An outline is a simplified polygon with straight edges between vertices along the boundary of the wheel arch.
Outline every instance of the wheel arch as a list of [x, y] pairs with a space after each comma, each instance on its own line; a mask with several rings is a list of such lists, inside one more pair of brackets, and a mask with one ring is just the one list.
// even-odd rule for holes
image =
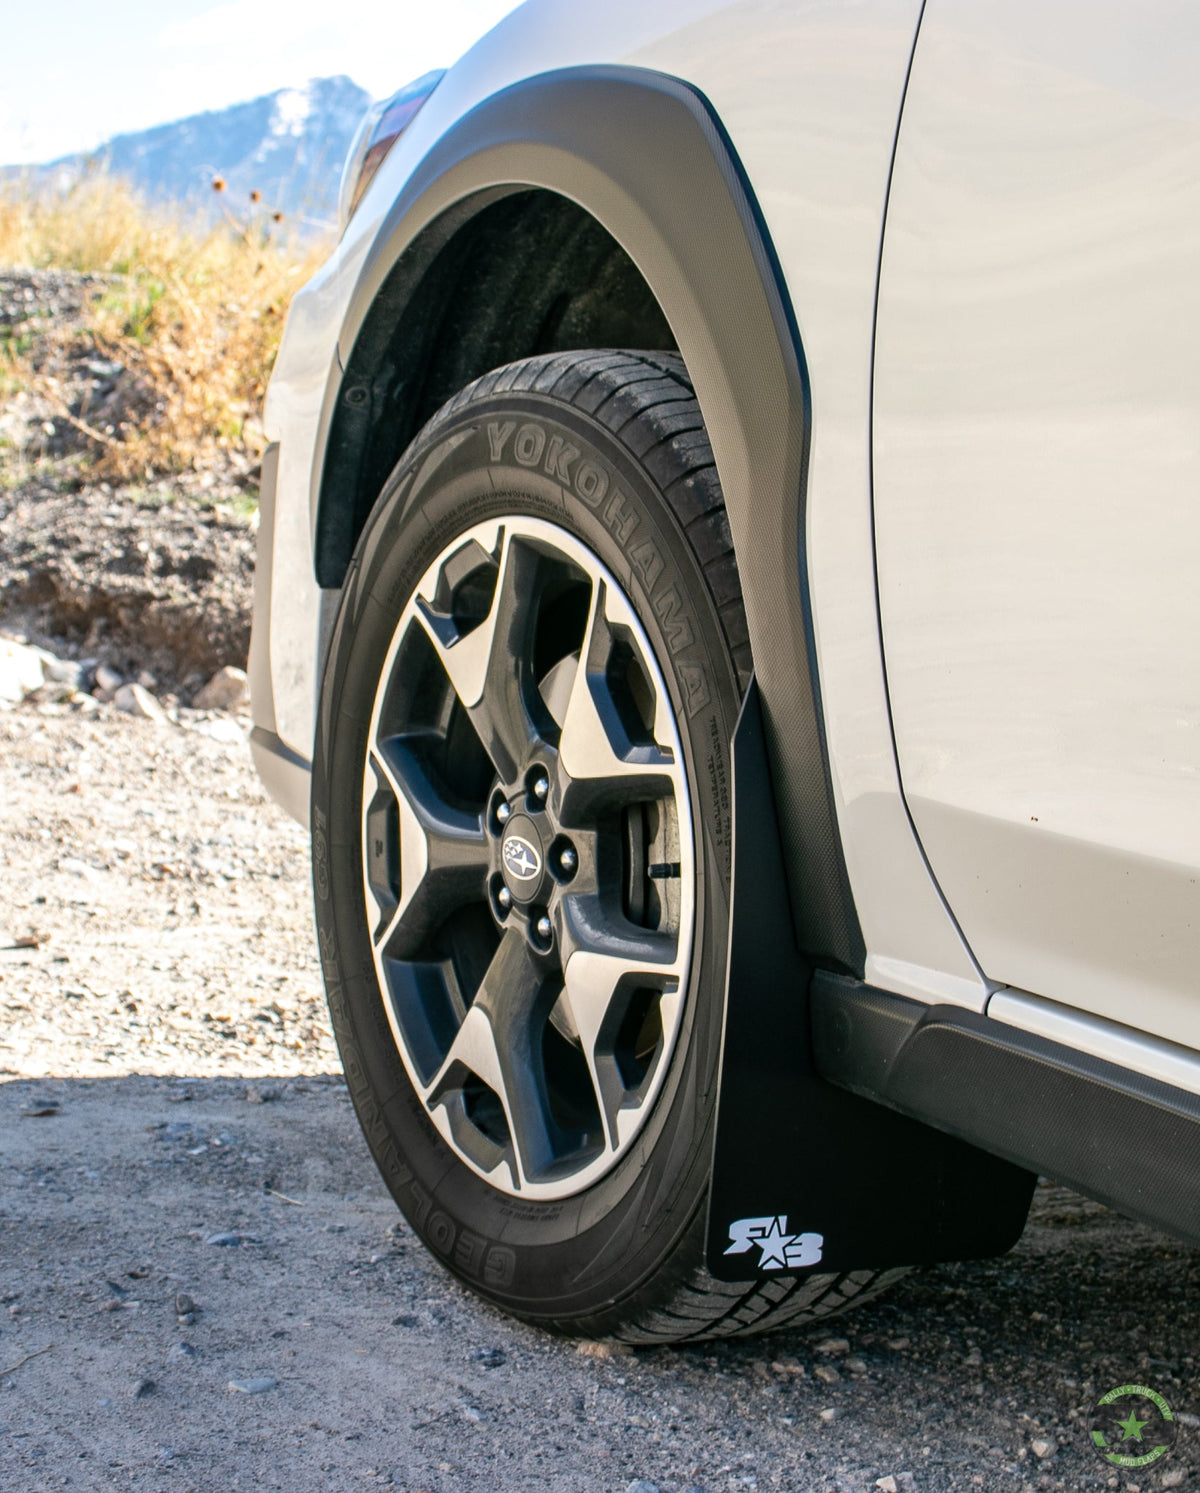
[[[539, 351], [555, 350], [554, 306], [591, 297], [591, 308], [558, 336], [604, 336], [588, 345], [675, 347], [684, 358], [708, 427], [734, 541], [769, 745], [796, 939], [818, 961], [862, 974], [864, 948], [838, 835], [821, 715], [806, 562], [805, 505], [812, 411], [803, 348], [766, 227], [731, 142], [705, 98], [682, 82], [641, 68], [570, 68], [533, 77], [491, 96], [451, 127], [421, 160], [378, 229], [351, 295], [317, 438], [314, 547], [321, 587], [339, 588], [358, 532], [392, 461], [435, 404], [487, 368]], [[476, 305], [485, 302], [489, 276], [501, 287], [529, 274], [528, 256], [512, 250], [514, 233], [535, 248], [561, 248], [541, 295], [510, 295], [464, 325], [456, 289], [466, 279]], [[619, 295], [597, 293], [607, 274]]]

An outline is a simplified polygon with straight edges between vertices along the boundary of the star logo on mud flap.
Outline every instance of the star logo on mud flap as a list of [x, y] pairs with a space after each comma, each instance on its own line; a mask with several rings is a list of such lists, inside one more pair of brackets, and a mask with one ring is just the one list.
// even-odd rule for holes
[[763, 1270], [795, 1269], [818, 1264], [822, 1257], [823, 1235], [816, 1233], [788, 1233], [786, 1215], [742, 1219], [730, 1224], [730, 1243], [724, 1253], [728, 1255], [744, 1253], [756, 1245], [761, 1250], [757, 1268]]

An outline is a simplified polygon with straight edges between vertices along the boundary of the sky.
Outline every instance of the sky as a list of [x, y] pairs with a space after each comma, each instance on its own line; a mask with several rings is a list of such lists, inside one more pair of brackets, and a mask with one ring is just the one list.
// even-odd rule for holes
[[345, 73], [375, 96], [384, 96], [430, 69], [448, 65], [515, 6], [518, 0], [237, 0], [46, 0], [37, 3], [0, 0], [5, 66], [0, 93], [0, 164], [40, 162], [94, 147], [115, 134], [145, 128], [209, 109], [216, 109], [316, 77]]

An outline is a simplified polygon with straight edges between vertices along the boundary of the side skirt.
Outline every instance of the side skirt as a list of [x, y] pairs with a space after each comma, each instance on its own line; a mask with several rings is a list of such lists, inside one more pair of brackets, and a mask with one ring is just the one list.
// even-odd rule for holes
[[822, 972], [814, 978], [810, 993], [812, 1056], [817, 1068], [830, 1081], [1018, 1164], [1030, 1166], [1104, 1203], [1195, 1244], [1200, 1244], [1200, 1096], [979, 1014], [952, 1006], [927, 1006]]

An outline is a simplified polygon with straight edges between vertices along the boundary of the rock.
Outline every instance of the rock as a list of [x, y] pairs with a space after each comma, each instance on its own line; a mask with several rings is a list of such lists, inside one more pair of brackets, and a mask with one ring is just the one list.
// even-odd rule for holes
[[219, 1247], [239, 1247], [243, 1242], [243, 1236], [235, 1232], [221, 1232], [208, 1237], [205, 1243]]
[[233, 1392], [248, 1394], [255, 1394], [264, 1393], [276, 1387], [277, 1381], [269, 1376], [262, 1376], [239, 1379], [231, 1379], [228, 1383], [228, 1389]]
[[159, 724], [168, 724], [168, 717], [155, 697], [141, 684], [123, 684], [113, 696], [113, 704], [122, 712]]
[[826, 1384], [834, 1384], [841, 1382], [841, 1374], [831, 1366], [822, 1364], [815, 1367], [814, 1372], [815, 1377]]
[[1181, 1486], [1187, 1478], [1186, 1469], [1176, 1468], [1163, 1473], [1160, 1480], [1160, 1486], [1164, 1488], [1175, 1488]]
[[885, 1475], [875, 1481], [874, 1486], [882, 1491], [880, 1493], [898, 1493], [898, 1485], [894, 1476], [890, 1475]]
[[577, 1351], [580, 1355], [597, 1359], [609, 1359], [620, 1356], [626, 1356], [632, 1354], [632, 1349], [625, 1344], [610, 1342], [582, 1341], [577, 1344]]
[[85, 680], [85, 669], [83, 664], [72, 660], [62, 660], [47, 652], [40, 652], [46, 682], [60, 685], [71, 691], [82, 690]]
[[0, 638], [0, 703], [15, 704], [46, 683], [43, 662], [36, 650], [7, 639]]
[[506, 1361], [506, 1355], [503, 1350], [497, 1347], [483, 1347], [471, 1351], [470, 1358], [485, 1369], [494, 1369], [503, 1365]]
[[394, 1327], [413, 1328], [419, 1325], [419, 1320], [414, 1314], [403, 1313], [392, 1319], [391, 1325]]
[[279, 1097], [278, 1090], [270, 1085], [249, 1087], [245, 1094], [245, 1102], [251, 1104], [263, 1104], [276, 1101]]
[[131, 1391], [133, 1398], [138, 1399], [146, 1398], [156, 1392], [157, 1386], [155, 1381], [147, 1378], [141, 1378], [134, 1383]]
[[181, 1341], [173, 1345], [169, 1353], [170, 1358], [192, 1359], [196, 1356], [197, 1350], [193, 1345], [185, 1341]]
[[1054, 1457], [1058, 1449], [1055, 1440], [1048, 1439], [1036, 1439], [1031, 1442], [1031, 1449], [1036, 1457], [1040, 1460], [1048, 1460]]
[[218, 670], [196, 695], [192, 705], [197, 709], [232, 710], [247, 701], [249, 694], [247, 675], [244, 670], [231, 666], [225, 666]]
[[819, 1412], [819, 1419], [826, 1424], [831, 1424], [841, 1418], [842, 1411], [837, 1407], [832, 1407], [823, 1409]]
[[179, 1317], [188, 1316], [194, 1316], [198, 1310], [197, 1303], [186, 1293], [181, 1292], [176, 1294], [174, 1302], [174, 1310]]
[[814, 1352], [828, 1355], [847, 1354], [850, 1349], [850, 1342], [844, 1338], [828, 1338], [815, 1345]]
[[102, 663], [96, 666], [94, 678], [95, 688], [105, 696], [111, 698], [125, 683], [123, 676], [108, 665]]
[[22, 1106], [19, 1112], [22, 1117], [39, 1118], [57, 1116], [61, 1111], [59, 1102], [52, 1099], [35, 1097]]
[[658, 1485], [643, 1479], [635, 1479], [627, 1485], [626, 1493], [659, 1493]]
[[198, 720], [192, 728], [196, 733], [220, 742], [243, 744], [246, 738], [242, 728], [236, 720], [226, 716], [220, 716], [215, 718]]

